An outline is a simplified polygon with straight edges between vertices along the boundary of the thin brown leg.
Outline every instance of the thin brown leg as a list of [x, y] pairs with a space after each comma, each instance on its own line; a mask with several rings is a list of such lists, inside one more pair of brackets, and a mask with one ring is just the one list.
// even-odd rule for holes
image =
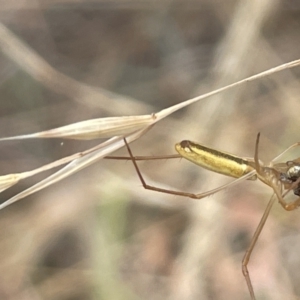
[[[271, 209], [276, 199], [275, 195], [277, 196], [279, 201], [282, 199], [281, 190], [280, 186], [273, 186], [274, 193], [269, 202], [259, 223], [251, 240], [250, 244], [245, 253], [244, 257], [242, 261], [242, 271], [246, 281], [250, 295], [252, 300], [256, 300], [253, 288], [248, 269], [248, 264], [250, 260], [251, 255], [262, 230], [269, 215]], [[259, 178], [266, 184], [270, 185], [270, 181], [269, 177], [273, 175], [265, 170], [270, 170], [260, 166], [258, 155], [259, 138], [260, 140], [260, 132], [257, 135], [255, 147], [254, 160], [256, 172]]]
[[258, 132], [255, 146], [255, 150], [254, 159], [256, 172], [261, 175], [263, 175], [262, 169], [259, 162], [258, 153], [258, 149], [260, 136], [260, 132], [259, 134]]
[[142, 184], [145, 189], [163, 193], [181, 196], [187, 197], [195, 199], [201, 199], [208, 196], [216, 193], [220, 191], [225, 188], [227, 188], [236, 184], [248, 178], [252, 177], [255, 172], [256, 171], [253, 171], [229, 183], [215, 189], [205, 192], [197, 194], [190, 193], [186, 192], [165, 189], [153, 186], [147, 184], [142, 175], [138, 167], [135, 157], [134, 157], [130, 148], [126, 140], [127, 139], [124, 139], [125, 145], [128, 151], [130, 158], [132, 161], [139, 178]]
[[[295, 201], [288, 203], [287, 203], [284, 201], [285, 204], [284, 209], [291, 211], [298, 208], [300, 205], [300, 197], [298, 197]], [[300, 178], [298, 178], [285, 192], [282, 196], [282, 198], [284, 197], [291, 191], [298, 186], [300, 182]]]
[[281, 197], [280, 199], [279, 197], [279, 202], [286, 211], [291, 211], [296, 209], [299, 208], [300, 204], [300, 198], [297, 198], [295, 201], [288, 203], [285, 201], [284, 200], [282, 196]]
[[[136, 161], [155, 160], [159, 160], [176, 159], [180, 159], [183, 157], [178, 154], [173, 154], [171, 155], [153, 156], [136, 156], [134, 157]], [[130, 156], [126, 157], [127, 156], [107, 156], [103, 158], [105, 159], [116, 160], [132, 160]]]
[[289, 188], [282, 195], [282, 190], [283, 186], [279, 183], [276, 185], [272, 184], [270, 185], [273, 189], [277, 197], [279, 202], [284, 209], [288, 211], [291, 211], [297, 209], [300, 205], [300, 200], [299, 196], [295, 201], [287, 203], [284, 199], [284, 197], [291, 191], [298, 186], [300, 182], [300, 178], [299, 178], [294, 182], [293, 182]]
[[246, 252], [242, 261], [242, 271], [247, 283], [248, 289], [251, 296], [251, 300], [256, 300], [253, 288], [249, 274], [248, 267], [247, 267], [253, 250], [267, 219], [271, 209], [276, 199], [275, 194], [273, 194], [267, 206], [258, 226], [251, 240], [251, 242], [249, 246], [246, 251]]
[[276, 161], [285, 154], [292, 149], [296, 147], [299, 147], [300, 146], [300, 142], [298, 142], [290, 146], [276, 157], [273, 159], [272, 159], [271, 163], [275, 162]]

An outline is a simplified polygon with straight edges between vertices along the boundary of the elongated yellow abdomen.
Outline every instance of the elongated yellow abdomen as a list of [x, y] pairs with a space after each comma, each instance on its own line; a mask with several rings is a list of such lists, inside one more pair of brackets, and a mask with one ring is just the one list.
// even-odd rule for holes
[[[204, 168], [214, 172], [233, 177], [238, 178], [248, 173], [254, 169], [247, 160], [237, 156], [224, 152], [209, 148], [199, 144], [189, 141], [185, 140], [175, 145], [175, 149], [181, 156], [194, 163]], [[256, 179], [256, 176], [249, 178], [252, 179]]]

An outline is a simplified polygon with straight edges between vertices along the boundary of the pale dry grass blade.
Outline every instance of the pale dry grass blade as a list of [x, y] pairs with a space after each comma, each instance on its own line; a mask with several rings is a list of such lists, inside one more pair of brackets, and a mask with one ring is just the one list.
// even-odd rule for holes
[[158, 118], [163, 118], [173, 113], [180, 109], [190, 105], [196, 102], [204, 99], [218, 94], [239, 86], [248, 82], [250, 82], [270, 75], [284, 70], [293, 68], [300, 65], [300, 59], [294, 61], [280, 65], [252, 76], [248, 77], [244, 79], [215, 90], [211, 92], [195, 97], [163, 110], [155, 114]]
[[21, 178], [22, 180], [22, 175], [20, 174], [7, 174], [9, 175], [0, 176], [0, 192], [4, 191], [5, 190], [18, 183]]
[[[85, 153], [85, 155], [78, 158], [74, 159], [66, 166], [60, 170], [41, 181], [11, 198], [2, 204], [0, 206], [0, 210], [22, 199], [27, 196], [45, 188], [85, 168], [101, 159], [107, 155], [111, 153], [124, 146], [124, 142], [123, 137], [114, 137], [97, 146], [97, 149], [93, 151], [87, 150], [91, 153]], [[126, 137], [127, 142], [131, 142], [135, 140], [145, 133], [148, 129], [148, 128], [141, 130], [137, 131]], [[21, 173], [14, 183], [12, 180], [10, 181], [11, 185], [17, 183], [17, 179], [19, 180], [25, 178], [25, 173]], [[27, 177], [38, 173], [36, 170], [31, 172], [27, 172]], [[44, 171], [47, 169], [42, 167], [38, 171]], [[55, 161], [52, 165], [54, 168]], [[5, 188], [5, 181], [3, 186]], [[10, 176], [13, 178], [13, 175]]]
[[20, 180], [28, 178], [33, 176], [39, 173], [55, 168], [68, 163], [82, 157], [102, 148], [104, 143], [99, 145], [98, 145], [85, 151], [76, 153], [74, 154], [63, 158], [42, 166], [33, 170], [20, 173], [12, 174], [11, 174], [0, 176], [0, 192], [4, 191], [5, 190], [18, 183]]
[[106, 138], [114, 136], [124, 136], [133, 132], [134, 131], [142, 129], [153, 124], [153, 121], [155, 121], [155, 115], [151, 115], [116, 117], [112, 117], [93, 119], [75, 123], [49, 130], [36, 133], [17, 136], [4, 138], [0, 138], [0, 141], [13, 140], [17, 140], [39, 138], [60, 138], [80, 140], [89, 140], [101, 138]]
[[137, 130], [153, 125], [162, 119], [183, 108], [199, 101], [249, 82], [281, 71], [295, 67], [300, 65], [300, 59], [273, 68], [226, 86], [193, 98], [187, 100], [162, 110], [154, 114], [135, 116], [112, 117], [87, 120], [87, 121], [78, 122], [57, 128], [32, 134], [0, 138], [0, 141], [29, 139], [36, 138], [60, 138], [84, 140], [88, 140], [100, 138], [105, 138], [115, 136], [123, 136]]

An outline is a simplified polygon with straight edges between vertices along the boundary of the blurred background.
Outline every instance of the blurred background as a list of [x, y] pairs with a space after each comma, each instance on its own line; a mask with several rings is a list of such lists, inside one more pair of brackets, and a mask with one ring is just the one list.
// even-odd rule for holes
[[[237, 1], [232, 0], [138, 1], [25, 0], [11, 1], [0, 0], [0, 95], [0, 137], [31, 133], [93, 118], [112, 116], [148, 114], [300, 57], [300, 3], [294, 0], [280, 1], [269, 0]], [[144, 190], [130, 161], [104, 160], [0, 212], [0, 299], [90, 300], [97, 299], [190, 299], [251, 299], [241, 271], [241, 261], [272, 193], [271, 189], [259, 182], [245, 181], [234, 187], [199, 201]], [[299, 141], [300, 86], [299, 82], [300, 68], [294, 68], [256, 81], [191, 106], [158, 123], [154, 128], [131, 146], [135, 155], [175, 154], [174, 144], [185, 138], [245, 157], [253, 157], [256, 134], [261, 131], [260, 158], [267, 163], [290, 145]], [[249, 269], [257, 299], [300, 299], [300, 234], [300, 211], [286, 212], [276, 203], [251, 258]], [[0, 163], [1, 175], [29, 170], [68, 155], [98, 145], [99, 141], [65, 141], [57, 139], [1, 142]], [[149, 184], [190, 192], [208, 191], [232, 180], [203, 170], [185, 160], [141, 161], [140, 168]], [[1, 194], [1, 202], [52, 173], [48, 172], [23, 182]], [[21, 46], [17, 47], [24, 58], [20, 59], [9, 46], [13, 35], [35, 52], [28, 53]], [[60, 81], [41, 63], [32, 63], [32, 56], [41, 58], [66, 78]], [[92, 86], [96, 94], [85, 93], [83, 86]], [[285, 161], [299, 156], [299, 149], [295, 149]], [[124, 149], [115, 155], [128, 155]]]

